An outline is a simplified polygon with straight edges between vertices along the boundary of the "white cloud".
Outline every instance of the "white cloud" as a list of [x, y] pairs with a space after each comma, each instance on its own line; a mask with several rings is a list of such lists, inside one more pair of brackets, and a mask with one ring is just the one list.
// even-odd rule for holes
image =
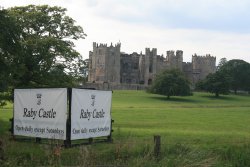
[[[68, 15], [77, 21], [77, 24], [81, 25], [87, 35], [86, 39], [77, 41], [77, 50], [86, 58], [88, 58], [88, 53], [92, 48], [93, 42], [114, 44], [120, 40], [122, 44], [121, 50], [128, 53], [137, 52], [145, 52], [145, 47], [158, 48], [158, 54], [162, 54], [166, 55], [166, 50], [175, 50], [180, 49], [184, 51], [184, 61], [191, 61], [191, 55], [195, 53], [203, 55], [209, 53], [217, 57], [217, 63], [222, 56], [231, 59], [241, 59], [250, 62], [250, 32], [225, 31], [199, 27], [194, 26], [190, 29], [184, 22], [179, 16], [183, 16], [187, 15], [188, 19], [196, 18], [201, 19], [213, 19], [219, 12], [223, 13], [219, 17], [227, 16], [230, 19], [229, 13], [242, 13], [246, 14], [246, 10], [250, 5], [250, 1], [244, 0], [239, 1], [231, 0], [141, 0], [101, 0], [88, 0], [84, 1], [78, 0], [74, 1], [66, 0], [56, 0], [52, 1], [46, 0], [41, 1], [23, 0], [16, 1], [2, 0], [1, 5], [6, 7], [13, 6], [17, 6], [31, 4], [45, 4], [62, 6], [68, 8]], [[167, 23], [172, 22], [174, 25], [176, 20], [181, 23], [175, 28], [161, 25], [163, 20]], [[227, 24], [222, 21], [216, 24]], [[172, 12], [178, 16], [170, 15]], [[193, 22], [187, 23], [191, 25], [194, 24]], [[168, 18], [165, 14], [169, 14]], [[249, 25], [248, 21], [246, 24]]]

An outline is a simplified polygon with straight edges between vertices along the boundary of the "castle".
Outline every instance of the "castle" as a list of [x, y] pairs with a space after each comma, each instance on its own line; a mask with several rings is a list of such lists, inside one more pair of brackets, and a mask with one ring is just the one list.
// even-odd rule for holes
[[193, 85], [198, 81], [205, 78], [209, 73], [214, 73], [216, 70], [216, 58], [211, 56], [208, 54], [205, 56], [192, 55], [192, 62], [183, 62], [183, 51], [177, 50], [176, 52], [172, 51], [167, 51], [167, 55], [166, 58], [161, 55], [157, 55], [157, 51], [156, 47], [151, 50], [148, 48], [145, 49], [145, 54], [139, 54], [135, 52], [131, 54], [124, 53], [120, 51], [121, 46], [120, 42], [113, 46], [114, 45], [107, 46], [107, 44], [98, 44], [94, 42], [93, 45], [93, 51], [89, 51], [89, 68], [88, 83], [97, 83], [101, 84], [105, 83], [114, 84], [132, 84], [148, 86], [153, 82], [155, 78], [158, 73], [165, 69], [171, 69], [175, 68], [179, 69], [183, 72]]

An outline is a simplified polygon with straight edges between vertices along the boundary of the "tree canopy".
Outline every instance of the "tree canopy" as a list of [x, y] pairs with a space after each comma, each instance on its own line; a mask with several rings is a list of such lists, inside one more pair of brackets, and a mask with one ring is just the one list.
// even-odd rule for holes
[[217, 67], [217, 70], [219, 70], [223, 65], [227, 63], [227, 59], [225, 58], [221, 58], [219, 63]]
[[236, 94], [238, 90], [244, 90], [249, 92], [250, 90], [250, 64], [242, 60], [236, 60], [236, 59], [228, 61], [225, 61], [225, 59], [222, 59], [219, 67], [216, 73], [212, 74], [210, 74], [203, 80], [197, 83], [196, 86], [197, 89], [205, 90], [212, 93], [215, 93], [216, 96], [219, 96], [219, 94], [226, 94], [231, 90], [233, 90]]
[[75, 21], [70, 17], [66, 15], [66, 9], [57, 6], [51, 7], [47, 5], [37, 6], [29, 5], [27, 6], [10, 8], [5, 10], [0, 10], [0, 92], [6, 91], [10, 87], [14, 88], [35, 87], [44, 87], [73, 86], [81, 73], [82, 66], [84, 66], [81, 55], [74, 49], [74, 40], [83, 39], [86, 35], [83, 31], [82, 27], [75, 25]]
[[214, 93], [216, 97], [219, 97], [220, 94], [228, 94], [229, 92], [230, 80], [229, 76], [228, 76], [224, 73], [220, 71], [216, 71], [218, 72], [212, 74], [212, 73], [207, 76], [204, 80], [199, 81], [196, 85], [196, 89], [204, 90], [210, 92], [210, 93]]
[[[60, 70], [66, 74], [64, 75], [72, 74], [70, 75], [77, 74], [79, 65], [78, 63], [81, 58], [79, 53], [74, 48], [74, 44], [72, 40], [76, 40], [84, 37], [85, 35], [82, 28], [80, 26], [76, 26], [74, 20], [68, 16], [66, 16], [66, 9], [59, 7], [50, 7], [46, 5], [40, 6], [29, 5], [24, 7], [15, 7], [8, 10], [8, 14], [14, 19], [21, 33], [18, 41], [21, 47], [18, 52], [18, 54], [14, 53], [15, 59], [14, 65], [15, 65], [19, 73], [14, 76], [16, 82], [16, 86], [20, 87], [49, 86], [58, 86], [53, 84], [54, 83], [53, 79], [58, 80], [54, 77], [49, 77], [55, 68], [60, 66]], [[72, 80], [68, 79], [64, 81], [71, 85]], [[44, 82], [49, 79], [52, 82]]]
[[227, 62], [223, 65], [221, 66], [220, 71], [224, 73], [226, 75], [230, 77], [230, 89], [232, 89], [236, 94], [238, 90], [243, 90], [250, 91], [250, 64], [242, 60], [235, 59]]
[[171, 69], [173, 70], [166, 70], [156, 76], [156, 78], [152, 85], [149, 89], [149, 92], [153, 93], [158, 94], [164, 95], [170, 98], [170, 96], [182, 96], [191, 95], [190, 85], [189, 81], [185, 78], [184, 74], [179, 70], [175, 69]]
[[13, 73], [15, 66], [13, 66], [15, 59], [14, 55], [20, 54], [19, 53], [20, 47], [19, 42], [20, 38], [20, 30], [18, 29], [16, 24], [13, 18], [9, 16], [7, 10], [0, 10], [0, 92], [6, 90], [10, 84]]

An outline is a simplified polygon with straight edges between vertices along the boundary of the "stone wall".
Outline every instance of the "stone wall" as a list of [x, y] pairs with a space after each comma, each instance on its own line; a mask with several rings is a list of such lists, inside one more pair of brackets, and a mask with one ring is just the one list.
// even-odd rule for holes
[[84, 88], [88, 88], [92, 89], [93, 88], [97, 90], [144, 90], [148, 87], [144, 85], [134, 84], [124, 84], [108, 83], [84, 83], [86, 84], [81, 87]]

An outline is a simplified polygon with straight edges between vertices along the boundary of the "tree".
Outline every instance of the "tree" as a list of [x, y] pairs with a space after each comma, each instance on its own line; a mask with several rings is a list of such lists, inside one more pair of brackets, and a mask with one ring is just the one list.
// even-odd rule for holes
[[205, 79], [200, 81], [196, 84], [196, 88], [198, 89], [207, 91], [211, 93], [214, 93], [216, 97], [219, 97], [220, 94], [227, 94], [229, 93], [230, 79], [226, 74], [220, 71], [215, 72], [217, 73], [210, 73]]
[[[14, 71], [12, 75], [14, 79], [14, 87], [48, 87], [55, 86], [60, 76], [61, 83], [65, 83], [65, 86], [74, 84], [73, 78], [78, 75], [79, 67], [79, 61], [81, 61], [81, 56], [74, 48], [73, 40], [77, 40], [85, 37], [83, 30], [80, 26], [76, 26], [74, 20], [68, 16], [66, 16], [66, 9], [59, 7], [50, 7], [46, 5], [40, 6], [28, 5], [30, 6], [16, 7], [8, 9], [8, 15], [14, 19], [21, 33], [19, 36], [20, 49], [16, 52], [12, 54], [15, 60], [12, 65]], [[60, 71], [60, 75], [56, 75], [54, 74]], [[67, 76], [74, 76], [72, 77], [65, 77]]]
[[10, 85], [12, 85], [13, 81], [13, 75], [15, 66], [13, 66], [15, 60], [15, 56], [13, 55], [18, 55], [20, 50], [19, 37], [21, 33], [13, 18], [9, 16], [7, 10], [3, 9], [4, 10], [0, 10], [0, 106], [6, 103], [4, 101], [9, 99], [9, 95], [8, 90]]
[[167, 96], [167, 98], [170, 98], [170, 96], [180, 96], [191, 95], [190, 84], [188, 80], [187, 80], [182, 72], [176, 69], [171, 69], [173, 70], [166, 70], [156, 76], [156, 78], [152, 85], [149, 89], [149, 92], [157, 94], [159, 94]]
[[239, 60], [235, 59], [229, 61], [222, 66], [221, 65], [220, 71], [222, 71], [222, 72], [230, 77], [230, 87], [235, 93], [236, 94], [238, 90], [245, 90], [249, 91], [250, 89], [250, 64], [242, 60]]
[[217, 70], [219, 70], [223, 65], [227, 63], [227, 59], [225, 58], [221, 58], [219, 63], [217, 67]]
[[89, 65], [89, 59], [86, 59], [81, 62], [81, 66], [79, 70], [79, 71], [80, 77], [79, 75], [78, 81], [82, 84], [86, 83], [88, 79]]

